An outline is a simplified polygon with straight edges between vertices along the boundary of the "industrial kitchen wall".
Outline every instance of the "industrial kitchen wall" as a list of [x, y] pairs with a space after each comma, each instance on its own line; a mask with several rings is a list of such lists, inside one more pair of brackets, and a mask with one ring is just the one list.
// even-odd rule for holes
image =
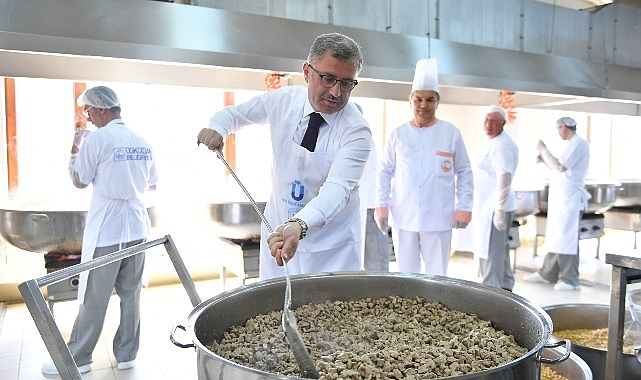
[[[131, 81], [230, 88], [258, 89], [263, 83], [265, 71], [293, 72], [293, 82], [300, 81], [301, 60], [315, 36], [326, 31], [338, 31], [351, 35], [363, 46], [366, 62], [356, 95], [392, 99], [406, 99], [416, 60], [429, 56], [439, 57], [440, 83], [445, 87], [467, 89], [461, 96], [443, 96], [462, 104], [486, 104], [496, 101], [496, 92], [470, 92], [470, 89], [509, 89], [520, 93], [561, 94], [572, 96], [623, 100], [613, 112], [610, 104], [601, 112], [637, 115], [641, 101], [641, 15], [637, 8], [616, 4], [594, 14], [567, 9], [527, 0], [441, 1], [406, 0], [400, 1], [364, 0], [336, 1], [198, 1], [199, 6], [142, 0], [83, 0], [47, 1], [0, 0], [0, 76], [20, 76], [83, 80]], [[262, 5], [267, 16], [210, 8], [214, 6], [256, 11]], [[600, 112], [600, 104], [592, 103], [580, 111]], [[531, 102], [522, 99], [519, 105], [527, 107]], [[156, 67], [135, 65], [156, 62]], [[279, 18], [274, 15], [300, 19]]]

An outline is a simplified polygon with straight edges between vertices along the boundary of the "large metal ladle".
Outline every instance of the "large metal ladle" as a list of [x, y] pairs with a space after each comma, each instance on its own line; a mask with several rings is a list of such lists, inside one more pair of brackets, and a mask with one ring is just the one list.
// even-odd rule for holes
[[[281, 323], [290, 347], [302, 373], [303, 378], [318, 379], [320, 376], [309, 354], [309, 352], [305, 346], [299, 331], [296, 318], [290, 308], [291, 304], [291, 284], [286, 262], [283, 259], [283, 266], [285, 271], [286, 287], [283, 311]], [[242, 183], [224, 157], [222, 152], [216, 149], [215, 151], [218, 157], [224, 164], [230, 173], [244, 192], [262, 221], [270, 234], [274, 231], [249, 192]]]

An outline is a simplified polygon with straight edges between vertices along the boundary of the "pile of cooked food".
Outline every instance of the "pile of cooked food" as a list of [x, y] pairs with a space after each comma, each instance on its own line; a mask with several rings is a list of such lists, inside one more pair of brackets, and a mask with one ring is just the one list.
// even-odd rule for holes
[[[514, 337], [494, 328], [490, 321], [479, 319], [476, 315], [450, 310], [438, 302], [428, 302], [420, 296], [414, 299], [397, 296], [391, 296], [378, 299], [367, 298], [354, 301], [330, 301], [320, 304], [302, 306], [294, 310], [303, 340], [323, 379], [431, 379], [475, 373], [506, 364], [525, 355], [528, 350], [516, 344]], [[250, 319], [242, 326], [233, 326], [220, 340], [212, 342], [208, 347], [213, 353], [238, 364], [271, 373], [292, 376], [300, 376], [300, 371], [281, 327], [281, 309], [265, 314], [258, 315]]]
[[568, 378], [559, 374], [559, 373], [554, 370], [548, 366], [544, 364], [541, 368], [541, 380], [568, 380]]
[[[581, 329], [567, 329], [554, 331], [554, 336], [560, 339], [569, 339], [572, 343], [596, 349], [605, 350], [607, 351], [608, 347], [608, 328], [588, 329], [587, 328]], [[625, 354], [634, 354], [634, 347], [638, 345], [637, 341], [631, 337], [624, 336], [622, 352]]]

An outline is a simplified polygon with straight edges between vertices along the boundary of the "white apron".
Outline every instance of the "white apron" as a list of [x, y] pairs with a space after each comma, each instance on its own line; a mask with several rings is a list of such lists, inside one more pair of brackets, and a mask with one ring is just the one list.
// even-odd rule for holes
[[[95, 195], [92, 198], [90, 207], [87, 216], [85, 228], [83, 234], [81, 260], [83, 263], [93, 259], [94, 254], [101, 225], [102, 225], [109, 203], [108, 199], [101, 198]], [[79, 302], [83, 304], [89, 271], [84, 271], [79, 275], [78, 298]]]
[[590, 195], [585, 189], [584, 185], [579, 186], [571, 183], [565, 179], [565, 173], [554, 173], [549, 186], [548, 193], [548, 207], [545, 243], [548, 251], [552, 253], [574, 255], [578, 254], [579, 219], [580, 211], [585, 209]]
[[496, 179], [487, 173], [493, 171], [489, 160], [481, 160], [477, 166], [478, 170], [474, 172], [474, 186], [473, 217], [473, 232], [474, 252], [479, 258], [488, 259], [489, 242], [493, 220], [493, 215], [495, 207], [495, 197]]
[[[83, 263], [93, 259], [100, 230], [106, 215], [107, 210], [111, 203], [111, 199], [103, 198], [94, 193], [91, 201], [91, 205], [87, 215], [85, 228], [83, 234], [81, 261]], [[83, 271], [79, 276], [78, 294], [77, 298], [80, 303], [83, 303], [86, 289], [89, 271]], [[145, 264], [142, 281], [143, 286], [148, 286], [148, 279], [147, 260], [145, 260]], [[136, 239], [127, 237], [128, 232], [124, 231], [123, 242], [131, 241]], [[150, 224], [149, 217], [146, 223]], [[131, 200], [138, 202], [138, 200]]]
[[[272, 193], [265, 209], [265, 216], [274, 230], [279, 225], [291, 218], [311, 200], [318, 195], [320, 188], [326, 179], [334, 157], [334, 152], [311, 152], [292, 141], [296, 125], [291, 130], [279, 159], [274, 164], [275, 175], [272, 181]], [[326, 225], [318, 229], [310, 229], [306, 237], [300, 241], [295, 255], [287, 264], [289, 275], [338, 271], [358, 271], [360, 267], [360, 229], [359, 206], [360, 202], [357, 189], [355, 189], [344, 209]], [[284, 268], [277, 266], [275, 260], [271, 255], [267, 242], [268, 231], [262, 224], [261, 235], [260, 279], [266, 279], [285, 276]]]

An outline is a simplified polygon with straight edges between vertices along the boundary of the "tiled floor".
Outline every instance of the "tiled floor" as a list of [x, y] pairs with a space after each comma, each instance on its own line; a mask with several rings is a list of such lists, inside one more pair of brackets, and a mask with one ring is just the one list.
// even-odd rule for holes
[[[82, 376], [86, 379], [100, 380], [123, 379], [197, 379], [195, 349], [177, 347], [169, 341], [170, 332], [176, 325], [185, 323], [190, 312], [193, 308], [182, 285], [169, 285], [145, 288], [142, 295], [143, 313], [142, 318], [141, 347], [135, 367], [130, 370], [121, 371], [114, 367], [116, 362], [111, 349], [111, 340], [117, 327], [118, 315], [118, 298], [113, 296], [108, 311], [107, 321], [102, 337], [94, 354], [93, 370]], [[627, 235], [624, 239], [615, 233], [607, 234], [601, 240], [600, 257], [596, 259], [596, 239], [581, 241], [581, 275], [583, 286], [580, 291], [554, 291], [551, 284], [529, 284], [521, 278], [539, 266], [542, 256], [533, 257], [533, 247], [524, 245], [517, 249], [517, 264], [515, 293], [541, 306], [569, 303], [609, 303], [609, 284], [611, 267], [604, 263], [605, 253], [621, 248], [621, 241], [630, 242]], [[0, 378], [6, 380], [25, 380], [42, 379], [41, 364], [50, 357], [27, 309], [23, 304], [0, 305]], [[476, 281], [474, 261], [469, 254], [456, 253], [452, 257], [449, 276], [468, 280]], [[74, 300], [55, 304], [54, 313], [58, 327], [67, 339], [77, 311], [77, 304]], [[196, 286], [201, 299], [205, 300], [219, 293], [223, 289], [219, 280], [197, 282]], [[240, 279], [231, 276], [226, 287], [240, 286]], [[539, 255], [545, 251], [539, 246]], [[186, 344], [190, 338], [185, 336]]]

